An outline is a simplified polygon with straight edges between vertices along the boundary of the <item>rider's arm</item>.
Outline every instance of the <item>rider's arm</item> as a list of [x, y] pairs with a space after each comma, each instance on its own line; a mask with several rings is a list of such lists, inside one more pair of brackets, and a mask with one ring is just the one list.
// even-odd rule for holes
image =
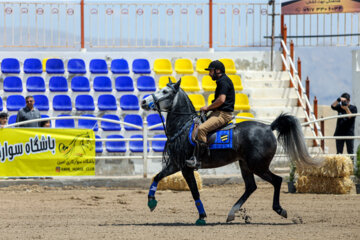
[[217, 99], [210, 105], [206, 107], [207, 108], [203, 110], [207, 111], [210, 111], [216, 109], [222, 105], [225, 101], [226, 99], [226, 95], [224, 94], [220, 94], [222, 95], [219, 95]]

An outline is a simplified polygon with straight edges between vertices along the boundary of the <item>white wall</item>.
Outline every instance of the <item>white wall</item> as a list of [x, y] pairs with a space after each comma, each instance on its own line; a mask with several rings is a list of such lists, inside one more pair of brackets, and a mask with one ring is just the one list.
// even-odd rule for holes
[[[359, 113], [360, 109], [360, 50], [353, 50], [352, 53], [352, 83], [353, 89], [351, 99], [352, 104], [357, 106], [358, 110]], [[355, 130], [355, 134], [356, 136], [360, 136], [360, 117], [356, 117]], [[360, 140], [355, 140], [355, 142], [354, 147], [355, 147], [354, 151], [358, 150], [357, 149], [357, 147], [360, 143]]]

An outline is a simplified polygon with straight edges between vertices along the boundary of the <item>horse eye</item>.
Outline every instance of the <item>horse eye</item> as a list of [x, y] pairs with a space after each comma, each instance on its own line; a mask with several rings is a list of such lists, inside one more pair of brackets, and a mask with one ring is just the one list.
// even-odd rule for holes
[[163, 90], [163, 93], [166, 94], [169, 92], [167, 90]]

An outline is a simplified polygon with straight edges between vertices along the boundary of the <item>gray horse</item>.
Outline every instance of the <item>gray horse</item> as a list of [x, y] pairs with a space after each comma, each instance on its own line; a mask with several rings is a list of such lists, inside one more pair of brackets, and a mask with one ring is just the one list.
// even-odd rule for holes
[[[232, 149], [212, 149], [209, 156], [204, 156], [201, 160], [201, 168], [217, 168], [238, 161], [241, 169], [241, 173], [245, 183], [245, 192], [230, 210], [227, 218], [227, 222], [231, 221], [235, 219], [235, 213], [239, 211], [242, 206], [248, 198], [257, 188], [254, 177], [254, 173], [274, 186], [273, 209], [276, 213], [283, 217], [287, 218], [287, 211], [280, 206], [279, 198], [282, 178], [274, 174], [269, 170], [269, 166], [273, 158], [277, 148], [277, 141], [272, 131], [276, 129], [279, 133], [278, 137], [292, 161], [298, 164], [309, 165], [313, 165], [317, 163], [309, 156], [299, 122], [295, 117], [289, 115], [281, 114], [276, 120], [269, 125], [254, 121], [245, 121], [237, 124], [233, 131], [233, 142]], [[199, 213], [199, 218], [196, 222], [197, 226], [205, 224], [206, 213], [202, 204], [194, 175], [193, 169], [186, 166], [185, 160], [189, 159], [192, 156], [194, 148], [188, 141], [188, 137], [191, 126], [197, 114], [190, 100], [187, 95], [180, 87], [181, 79], [176, 83], [170, 83], [162, 89], [147, 97], [142, 101], [141, 105], [144, 110], [154, 110], [160, 112], [167, 112], [166, 125], [165, 131], [167, 138], [163, 155], [164, 168], [155, 177], [148, 194], [148, 206], [152, 212], [158, 203], [155, 199], [155, 194], [159, 181], [165, 177], [177, 172], [181, 171], [190, 189], [197, 208]]]

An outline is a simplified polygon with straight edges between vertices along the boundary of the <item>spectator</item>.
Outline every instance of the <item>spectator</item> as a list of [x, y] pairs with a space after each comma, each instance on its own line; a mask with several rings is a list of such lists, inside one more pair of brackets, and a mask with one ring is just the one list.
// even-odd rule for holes
[[7, 124], [8, 118], [8, 114], [5, 112], [1, 112], [0, 115], [0, 128], [2, 128], [6, 126]]
[[[38, 109], [34, 107], [35, 102], [33, 96], [28, 96], [24, 99], [26, 99], [26, 105], [24, 108], [20, 109], [17, 115], [16, 123], [17, 122], [21, 122], [29, 120], [37, 119], [41, 118], [41, 115]], [[39, 122], [32, 122], [34, 123], [29, 123], [18, 126], [20, 127], [40, 127], [40, 126]]]
[[[357, 113], [357, 107], [350, 104], [350, 95], [347, 93], [343, 93], [339, 98], [332, 103], [331, 108], [339, 113], [338, 115]], [[335, 131], [334, 136], [354, 136], [355, 117], [346, 117], [342, 118], [338, 118]], [[354, 139], [349, 139], [345, 140], [343, 139], [336, 139], [336, 144], [337, 154], [342, 154], [343, 152], [344, 143], [346, 143], [346, 146], [348, 154], [354, 154]]]
[[50, 126], [50, 120], [45, 120], [47, 121], [41, 121], [40, 123], [40, 127], [50, 128], [51, 124]]

